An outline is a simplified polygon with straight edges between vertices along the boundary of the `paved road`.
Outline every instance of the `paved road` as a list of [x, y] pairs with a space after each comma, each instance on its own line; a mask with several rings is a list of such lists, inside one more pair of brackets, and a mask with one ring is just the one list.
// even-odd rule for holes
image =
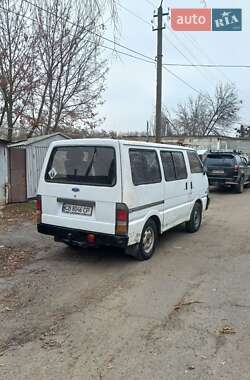
[[250, 380], [250, 221], [250, 190], [241, 195], [230, 192], [212, 194], [212, 203], [199, 233], [192, 235], [185, 233], [181, 228], [167, 233], [161, 240], [157, 254], [148, 262], [136, 262], [114, 250], [77, 252], [55, 243], [49, 238], [37, 236], [34, 226], [29, 223], [13, 226], [6, 232], [1, 232], [1, 244], [16, 248], [32, 250], [34, 255], [29, 263], [10, 277], [0, 277], [0, 378], [7, 380], [87, 380], [91, 379], [120, 380], [178, 380], [183, 379], [212, 380]]

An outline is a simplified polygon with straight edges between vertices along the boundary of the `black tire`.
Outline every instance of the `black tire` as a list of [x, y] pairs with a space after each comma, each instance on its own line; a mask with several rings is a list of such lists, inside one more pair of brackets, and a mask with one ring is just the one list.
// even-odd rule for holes
[[244, 179], [242, 178], [240, 182], [236, 185], [236, 192], [240, 194], [244, 192]]
[[190, 233], [194, 233], [198, 231], [200, 228], [202, 220], [202, 207], [200, 203], [198, 201], [194, 206], [191, 215], [190, 219], [187, 223], [186, 221], [186, 231]]
[[147, 223], [145, 225], [142, 232], [141, 239], [140, 243], [134, 246], [127, 249], [127, 254], [134, 257], [136, 259], [140, 261], [142, 261], [149, 260], [153, 255], [157, 244], [158, 238], [158, 233], [156, 225], [153, 219], [149, 219]]

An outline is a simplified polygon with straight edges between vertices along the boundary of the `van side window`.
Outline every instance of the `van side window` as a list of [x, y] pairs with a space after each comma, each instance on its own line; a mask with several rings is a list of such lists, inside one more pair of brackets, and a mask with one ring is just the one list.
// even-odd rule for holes
[[182, 152], [176, 152], [178, 151], [172, 152], [176, 175], [176, 179], [178, 180], [187, 178], [187, 171], [184, 156]]
[[195, 152], [191, 151], [187, 151], [187, 153], [190, 165], [191, 173], [201, 173], [203, 172], [203, 168], [200, 160]]
[[172, 155], [170, 151], [161, 151], [161, 156], [164, 172], [165, 177], [166, 181], [172, 181], [176, 179], [175, 172], [174, 164]]
[[150, 184], [157, 183], [161, 182], [161, 173], [158, 158], [156, 151], [152, 150], [136, 149], [130, 149], [129, 152], [131, 166], [132, 178], [134, 185]]

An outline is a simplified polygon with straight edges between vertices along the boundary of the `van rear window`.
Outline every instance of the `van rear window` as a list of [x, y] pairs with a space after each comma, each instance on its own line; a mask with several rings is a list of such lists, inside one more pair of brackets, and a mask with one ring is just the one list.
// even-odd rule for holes
[[45, 176], [46, 182], [76, 184], [98, 186], [114, 186], [116, 182], [116, 162], [115, 151], [113, 147], [87, 146], [67, 146], [63, 147], [58, 147], [53, 150], [49, 161]]

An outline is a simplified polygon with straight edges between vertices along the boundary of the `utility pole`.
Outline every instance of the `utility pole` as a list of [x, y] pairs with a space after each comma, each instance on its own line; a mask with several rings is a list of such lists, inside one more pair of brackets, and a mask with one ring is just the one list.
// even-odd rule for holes
[[161, 127], [162, 105], [162, 58], [163, 56], [162, 51], [162, 47], [163, 31], [165, 28], [163, 25], [163, 16], [170, 14], [168, 13], [163, 13], [162, 0], [161, 3], [160, 7], [158, 8], [158, 12], [155, 16], [158, 20], [158, 24], [157, 28], [153, 28], [153, 31], [157, 31], [157, 73], [156, 96], [156, 115], [155, 122], [156, 126], [155, 128], [156, 138], [156, 142], [159, 143], [161, 139]]
[[147, 130], [146, 134], [147, 138], [147, 143], [149, 140], [149, 121], [147, 121]]

